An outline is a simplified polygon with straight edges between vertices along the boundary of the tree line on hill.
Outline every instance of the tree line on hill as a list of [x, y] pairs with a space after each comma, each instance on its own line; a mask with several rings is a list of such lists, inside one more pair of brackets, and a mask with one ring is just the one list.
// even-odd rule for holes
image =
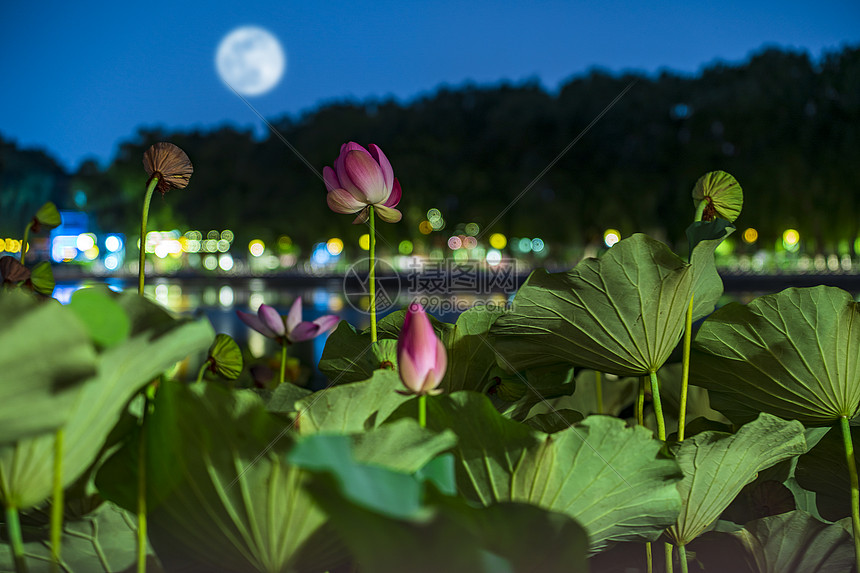
[[[448, 86], [404, 104], [390, 99], [331, 103], [295, 118], [284, 116], [271, 123], [316, 171], [332, 164], [342, 142], [377, 143], [390, 158], [403, 189], [404, 222], [384, 227], [387, 241], [421, 237], [417, 229], [429, 208], [438, 208], [450, 226], [426, 239], [443, 245], [458, 223], [477, 222], [483, 230], [515, 236], [540, 237], [550, 245], [580, 245], [599, 241], [608, 226], [626, 235], [642, 230], [673, 241], [681, 240], [693, 214], [691, 190], [699, 175], [718, 168], [733, 174], [745, 190], [745, 205], [737, 226], [757, 228], [762, 242], [775, 240], [788, 227], [799, 230], [808, 250], [826, 252], [852, 244], [860, 227], [860, 47], [847, 47], [814, 61], [805, 53], [766, 48], [741, 65], [712, 64], [693, 76], [664, 71], [656, 75], [612, 74], [596, 69], [573, 78], [552, 94], [536, 83]], [[250, 132], [222, 126], [208, 131], [172, 131], [145, 128], [121, 144], [111, 164], [103, 169], [94, 161], [84, 161], [75, 173], [66, 173], [44, 152], [18, 149], [14, 143], [0, 139], [0, 232], [11, 232], [48, 197], [65, 207], [74, 207], [75, 195], [103, 229], [136, 234], [146, 176], [141, 165], [142, 153], [155, 141], [168, 140], [186, 150], [196, 169], [188, 188], [154, 199], [149, 228], [232, 229], [240, 241], [256, 237], [270, 240], [285, 233], [302, 245], [332, 236], [352, 237], [351, 217], [333, 214], [326, 208], [324, 183], [280, 139], [270, 134], [261, 141]], [[592, 126], [593, 120], [629, 85], [627, 92]], [[537, 178], [574, 139], [576, 143], [541, 177]]]

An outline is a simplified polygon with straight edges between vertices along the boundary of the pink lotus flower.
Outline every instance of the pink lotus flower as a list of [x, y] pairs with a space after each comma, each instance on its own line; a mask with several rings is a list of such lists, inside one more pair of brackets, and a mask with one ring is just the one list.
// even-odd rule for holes
[[447, 363], [447, 354], [444, 346], [437, 336], [422, 306], [417, 303], [411, 303], [407, 311], [397, 344], [397, 353], [400, 378], [408, 390], [417, 395], [436, 394], [442, 392], [437, 387], [445, 374]]
[[283, 317], [272, 307], [264, 304], [260, 306], [257, 315], [237, 311], [237, 315], [246, 325], [267, 337], [275, 339], [288, 344], [312, 339], [332, 329], [341, 320], [335, 315], [328, 315], [320, 317], [312, 322], [302, 321], [302, 301], [300, 296], [294, 302], [287, 316]]
[[369, 218], [369, 206], [373, 206], [375, 211], [383, 221], [392, 223], [400, 221], [402, 213], [394, 207], [400, 202], [401, 190], [399, 182], [394, 176], [390, 162], [379, 147], [374, 144], [369, 144], [369, 151], [357, 143], [351, 142], [342, 145], [340, 152], [334, 163], [334, 168], [326, 166], [322, 171], [328, 192], [327, 203], [333, 211], [343, 214], [359, 213], [353, 224], [364, 223]]

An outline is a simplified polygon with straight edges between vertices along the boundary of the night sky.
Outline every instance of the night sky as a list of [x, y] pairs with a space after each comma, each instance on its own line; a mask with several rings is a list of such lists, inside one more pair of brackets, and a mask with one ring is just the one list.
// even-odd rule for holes
[[653, 73], [663, 69], [692, 74], [716, 60], [740, 62], [767, 45], [805, 50], [815, 59], [826, 51], [860, 43], [860, 1], [784, 2], [666, 2], [647, 8], [633, 2], [453, 2], [293, 2], [283, 0], [264, 2], [29, 2], [3, 2], [0, 8], [0, 66], [4, 77], [0, 91], [0, 134], [23, 146], [43, 148], [72, 170], [87, 156], [109, 162], [119, 141], [132, 137], [140, 126], [179, 128], [208, 128], [228, 124], [262, 130], [262, 124], [252, 110], [219, 80], [213, 63], [217, 46], [223, 36], [242, 24], [264, 27], [277, 37], [287, 53], [287, 73], [271, 92], [247, 99], [264, 117], [295, 116], [333, 100], [395, 97], [404, 102], [445, 84], [515, 82], [536, 79], [552, 91], [568, 78], [596, 66], [612, 71], [635, 70]]

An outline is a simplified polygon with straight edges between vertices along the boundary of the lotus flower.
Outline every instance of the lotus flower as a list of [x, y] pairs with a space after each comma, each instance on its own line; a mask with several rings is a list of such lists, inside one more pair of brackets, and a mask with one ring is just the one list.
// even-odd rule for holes
[[390, 162], [379, 147], [374, 144], [369, 144], [369, 151], [357, 143], [350, 142], [342, 145], [340, 153], [334, 163], [334, 168], [326, 166], [323, 170], [323, 176], [328, 191], [327, 202], [330, 208], [337, 213], [346, 214], [359, 213], [353, 224], [366, 222], [369, 216], [369, 207], [373, 206], [375, 211], [383, 221], [394, 223], [399, 221], [403, 215], [394, 207], [399, 203], [401, 196], [400, 182], [394, 176]]
[[445, 347], [436, 335], [428, 317], [420, 304], [412, 303], [408, 308], [397, 345], [397, 353], [400, 379], [410, 392], [417, 395], [436, 394], [442, 391], [437, 388], [446, 372], [447, 358]]
[[328, 315], [320, 317], [312, 322], [302, 321], [302, 301], [300, 296], [294, 302], [287, 316], [283, 317], [272, 307], [264, 304], [260, 306], [257, 315], [236, 311], [239, 317], [246, 325], [267, 337], [289, 344], [312, 339], [332, 329], [341, 320], [335, 315]]

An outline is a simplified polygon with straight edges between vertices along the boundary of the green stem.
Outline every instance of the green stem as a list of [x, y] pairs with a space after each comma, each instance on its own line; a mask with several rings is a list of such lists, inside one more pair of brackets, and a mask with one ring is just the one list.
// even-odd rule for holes
[[688, 387], [690, 364], [690, 356], [692, 333], [692, 327], [693, 305], [694, 296], [692, 294], [690, 300], [688, 307], [686, 317], [683, 352], [682, 378], [679, 413], [678, 432], [678, 442], [684, 441]]
[[855, 556], [857, 571], [860, 571], [860, 486], [858, 486], [858, 477], [852, 439], [848, 417], [843, 415], [840, 419], [851, 489], [852, 524], [855, 549]]
[[651, 542], [646, 542], [646, 573], [653, 573], [653, 565], [652, 546]]
[[[644, 376], [640, 378], [638, 392], [636, 403], [636, 416], [637, 424], [644, 427], [645, 426], [644, 415], [644, 403], [646, 379]], [[647, 573], [653, 573], [653, 561], [652, 546], [651, 542], [646, 542], [646, 569]]]
[[650, 371], [650, 377], [652, 389], [652, 396], [658, 428], [658, 438], [662, 441], [666, 441], [666, 433], [661, 401], [659, 387], [659, 383], [656, 375], [656, 371]]
[[602, 383], [602, 375], [600, 371], [595, 371], [595, 386], [597, 406], [597, 413], [602, 415], [604, 408], [603, 402]]
[[666, 565], [665, 569], [667, 573], [673, 573], [673, 545], [669, 543], [664, 543]]
[[209, 365], [209, 360], [207, 359], [201, 366], [198, 372], [197, 378], [196, 379], [196, 383], [200, 384], [203, 380], [203, 377], [205, 372]]
[[21, 245], [20, 262], [23, 266], [25, 259], [25, 255], [27, 248], [27, 244], [29, 232], [32, 226], [32, 221], [25, 226], [25, 228]]
[[418, 397], [418, 420], [420, 427], [425, 428], [426, 426], [426, 400], [427, 396], [423, 394]]
[[24, 555], [23, 541], [20, 524], [18, 510], [16, 506], [8, 506], [6, 509], [6, 521], [7, 533], [12, 549], [13, 559], [17, 573], [27, 573], [28, 569]]
[[371, 342], [377, 343], [377, 327], [376, 304], [375, 271], [375, 247], [376, 243], [375, 230], [375, 217], [374, 208], [371, 204], [369, 207], [369, 235], [370, 241], [369, 248], [370, 258], [369, 281], [370, 308], [371, 328]]
[[279, 381], [279, 385], [284, 383], [285, 379], [285, 370], [287, 355], [287, 342], [283, 341], [282, 345], [281, 354], [280, 374]]
[[149, 399], [147, 396], [143, 407], [143, 411], [140, 423], [140, 434], [138, 448], [138, 476], [137, 509], [138, 526], [137, 537], [137, 573], [146, 573], [147, 529], [146, 479], [146, 457], [145, 424], [149, 407]]
[[703, 199], [698, 205], [694, 217], [694, 222], [702, 221], [704, 211], [708, 203], [708, 199]]
[[682, 573], [688, 573], [688, 567], [685, 546], [683, 545], [679, 545], [678, 550], [680, 565]]
[[54, 457], [53, 488], [53, 495], [51, 512], [50, 533], [52, 562], [51, 567], [51, 571], [58, 571], [60, 561], [62, 528], [63, 524], [64, 492], [62, 485], [62, 467], [64, 444], [64, 428], [59, 428], [55, 434]]
[[150, 201], [158, 182], [158, 176], [153, 176], [150, 180], [146, 190], [143, 206], [143, 210], [141, 220], [140, 249], [139, 264], [139, 294], [143, 296], [144, 288], [145, 250], [146, 232]]

